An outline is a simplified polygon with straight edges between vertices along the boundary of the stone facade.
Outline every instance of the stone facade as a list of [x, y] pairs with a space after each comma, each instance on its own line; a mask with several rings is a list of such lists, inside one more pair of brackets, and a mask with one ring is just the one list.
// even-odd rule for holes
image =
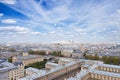
[[25, 77], [24, 64], [21, 62], [10, 63], [8, 62], [2, 62], [0, 65], [2, 65], [2, 67], [0, 69], [0, 80], [19, 80], [21, 78]]
[[[98, 61], [99, 62], [95, 61], [87, 61], [87, 59], [85, 63], [87, 64], [82, 65], [81, 68], [81, 72], [77, 74], [77, 79], [78, 80], [120, 80], [120, 66], [112, 65], [104, 64]], [[71, 78], [67, 79], [67, 80], [71, 80], [69, 79]], [[76, 80], [76, 78], [74, 78], [75, 80]]]
[[12, 62], [15, 62], [20, 61], [24, 63], [26, 67], [27, 65], [28, 67], [28, 65], [36, 62], [40, 62], [44, 60], [45, 58], [39, 55], [31, 55], [26, 52], [25, 51], [22, 55], [14, 56], [12, 58]]
[[8, 76], [9, 80], [18, 80], [26, 75], [23, 73], [25, 73], [24, 70], [24, 66], [20, 65], [18, 68], [12, 69], [8, 71]]

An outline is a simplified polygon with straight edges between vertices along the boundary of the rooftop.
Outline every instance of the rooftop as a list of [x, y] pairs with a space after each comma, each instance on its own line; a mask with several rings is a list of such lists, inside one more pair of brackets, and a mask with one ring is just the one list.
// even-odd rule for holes
[[9, 62], [4, 62], [0, 64], [0, 65], [4, 66], [0, 68], [0, 73], [6, 72], [12, 69], [14, 69], [18, 67], [13, 65], [15, 64], [13, 64]]
[[50, 62], [45, 63], [51, 65], [56, 66], [61, 66], [59, 64]]
[[24, 78], [19, 79], [22, 80], [32, 80], [39, 77], [46, 75], [59, 70], [67, 67], [73, 65], [77, 63], [78, 62], [70, 62], [72, 63], [68, 63], [68, 64], [64, 66], [60, 66], [56, 67], [55, 68], [50, 70], [49, 72], [45, 73], [44, 71], [42, 72], [38, 72], [38, 73], [31, 76], [28, 76]]
[[117, 68], [120, 69], [120, 66], [114, 65], [104, 64], [100, 64], [102, 65], [98, 65], [100, 66], [113, 68]]
[[104, 75], [113, 77], [117, 77], [120, 78], [120, 74], [111, 72], [104, 71], [96, 70], [90, 70], [90, 73], [92, 73]]
[[41, 70], [34, 68], [30, 67], [25, 70], [30, 71], [35, 73], [37, 73]]
[[32, 55], [26, 56], [18, 55], [17, 58], [18, 56], [18, 60], [22, 61], [23, 60], [32, 59], [33, 58], [37, 58], [41, 57], [42, 58], [41, 56], [36, 55]]
[[65, 58], [61, 58], [59, 61], [71, 62], [73, 62], [73, 60], [68, 58], [67, 59]]
[[13, 64], [16, 66], [18, 66], [21, 65], [19, 66], [23, 65], [23, 62], [15, 62]]

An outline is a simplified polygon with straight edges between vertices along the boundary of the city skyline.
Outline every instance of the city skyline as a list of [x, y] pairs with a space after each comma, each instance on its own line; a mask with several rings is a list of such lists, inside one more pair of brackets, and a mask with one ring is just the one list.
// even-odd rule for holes
[[91, 42], [118, 42], [119, 44], [120, 34], [120, 0], [70, 0], [23, 0], [25, 1], [19, 0], [0, 0], [0, 38], [1, 36], [0, 42], [49, 42], [64, 41], [68, 41], [73, 40], [71, 41]]

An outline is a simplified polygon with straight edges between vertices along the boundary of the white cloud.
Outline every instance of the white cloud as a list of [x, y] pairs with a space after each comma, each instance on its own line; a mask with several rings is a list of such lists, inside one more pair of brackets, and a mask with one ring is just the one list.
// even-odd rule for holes
[[120, 9], [118, 9], [117, 12], [118, 13], [120, 14]]
[[[64, 0], [56, 0], [55, 3], [51, 3], [53, 0], [46, 2], [47, 7], [43, 6], [39, 3], [36, 3], [35, 0], [29, 0], [21, 1], [23, 0], [18, 0], [18, 3], [20, 3], [13, 6], [8, 6], [15, 10], [22, 13], [23, 14], [30, 18], [32, 22], [28, 21], [28, 22], [26, 20], [26, 25], [29, 24], [30, 27], [36, 29], [34, 28], [38, 28], [44, 31], [46, 31], [47, 36], [52, 36], [55, 38], [59, 36], [57, 35], [61, 35], [67, 38], [70, 38], [69, 35], [76, 37], [74, 38], [79, 40], [86, 37], [87, 36], [91, 38], [93, 37], [89, 36], [89, 33], [94, 35], [99, 38], [99, 37], [103, 36], [102, 33], [107, 36], [103, 38], [107, 39], [106, 40], [110, 37], [115, 36], [120, 36], [116, 34], [112, 35], [113, 34], [108, 35], [106, 31], [110, 31], [109, 27], [114, 26], [116, 27], [116, 25], [119, 31], [120, 29], [120, 11], [118, 8], [116, 11], [116, 3], [119, 4], [115, 1], [111, 1], [106, 0], [98, 4], [95, 2], [94, 4], [94, 1], [89, 1], [85, 3], [80, 2], [80, 0], [75, 0], [77, 1], [71, 0], [70, 1]], [[45, 33], [36, 32], [30, 29], [28, 30], [24, 30], [19, 31], [16, 33], [23, 34], [27, 34], [38, 35], [43, 34]], [[40, 0], [41, 2], [47, 0]], [[113, 31], [113, 33], [118, 33], [115, 31]], [[49, 9], [44, 9], [44, 7], [47, 8]], [[32, 4], [30, 5], [28, 7], [28, 4]], [[25, 23], [24, 19], [23, 22]], [[81, 36], [82, 38], [78, 37]], [[93, 38], [96, 39], [98, 38]], [[108, 3], [109, 1], [109, 5]], [[113, 6], [114, 4], [114, 8]], [[64, 25], [61, 25], [62, 24]], [[57, 34], [58, 33], [60, 34]]]
[[86, 32], [86, 30], [85, 29], [75, 28], [75, 31], [78, 32]]
[[79, 28], [75, 28], [75, 30], [77, 33], [78, 34], [83, 35], [87, 35], [87, 30]]
[[[23, 38], [23, 34], [25, 38], [27, 36], [33, 37], [34, 36], [40, 36], [38, 35], [42, 36], [46, 36], [47, 35], [48, 37], [49, 34], [44, 33], [35, 31], [31, 29], [19, 26], [9, 26], [5, 27], [0, 27], [0, 35], [10, 35], [8, 36], [21, 35]], [[21, 37], [17, 36], [15, 37], [19, 37], [19, 38]]]
[[81, 35], [87, 35], [87, 33], [86, 32], [82, 32], [82, 33], [79, 34]]
[[7, 4], [14, 5], [16, 2], [16, 0], [0, 0], [0, 2]]
[[24, 35], [47, 35], [45, 33], [41, 33], [41, 32], [34, 31], [31, 29], [19, 26], [9, 26], [5, 27], [0, 27], [0, 34], [8, 34], [12, 35], [10, 34], [15, 35], [21, 34]]
[[91, 33], [94, 35], [95, 35], [98, 33], [96, 32]]
[[113, 33], [120, 33], [116, 30], [112, 30], [114, 31], [110, 31]]
[[46, 33], [39, 32], [33, 31], [32, 31], [28, 34], [35, 35], [46, 35]]
[[6, 19], [1, 21], [2, 23], [13, 24], [17, 22], [15, 19]]
[[[48, 22], [59, 22], [59, 21], [67, 19], [71, 17], [70, 14], [68, 7], [68, 5], [73, 1], [71, 0], [67, 1], [61, 0], [63, 1], [58, 1], [59, 3], [59, 5], [57, 5], [58, 3], [55, 4], [58, 6], [52, 5], [55, 6], [53, 9], [49, 10], [44, 10], [42, 5], [41, 5], [37, 3], [33, 0], [25, 1], [24, 2], [20, 0], [19, 1], [18, 0], [19, 4], [14, 6], [15, 7], [11, 6], [10, 7], [14, 9], [15, 9], [15, 10], [20, 12], [24, 14], [29, 17], [35, 21], [39, 21], [39, 22], [43, 21]], [[48, 2], [50, 1], [46, 2], [46, 4], [51, 4]], [[30, 5], [28, 7], [28, 4], [32, 4]], [[41, 2], [44, 0], [40, 0]], [[60, 5], [63, 4], [65, 5]]]
[[48, 34], [55, 34], [57, 32], [53, 31], [49, 31], [51, 32], [48, 32]]
[[7, 27], [0, 27], [0, 33], [9, 34], [24, 33], [27, 33], [31, 31], [30, 29], [18, 26], [9, 26]]
[[97, 33], [102, 32], [102, 30], [96, 30]]
[[5, 14], [2, 13], [0, 13], [0, 17], [1, 17]]

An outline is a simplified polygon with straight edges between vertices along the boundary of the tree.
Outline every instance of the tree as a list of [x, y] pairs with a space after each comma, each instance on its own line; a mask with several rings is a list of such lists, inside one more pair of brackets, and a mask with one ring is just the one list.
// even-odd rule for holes
[[119, 58], [115, 57], [113, 60], [113, 64], [115, 65], [119, 65], [120, 64], [119, 60], [120, 62]]
[[63, 57], [63, 54], [62, 56], [61, 51], [53, 51], [51, 54], [51, 55], [61, 57]]
[[110, 64], [119, 65], [120, 63], [120, 58], [119, 57], [115, 57], [111, 56], [107, 57], [103, 56], [105, 57], [102, 57], [103, 62], [106, 64]]
[[36, 50], [38, 51], [29, 50], [28, 53], [31, 54], [41, 55], [45, 55], [46, 54], [44, 50]]
[[84, 52], [83, 57], [86, 58], [86, 53], [85, 54]]
[[103, 63], [105, 61], [107, 57], [105, 56], [102, 57]]
[[16, 50], [13, 48], [10, 49], [11, 52], [15, 52]]
[[99, 60], [99, 56], [96, 54], [95, 53], [94, 60]]
[[12, 57], [8, 59], [8, 62], [11, 62], [12, 64]]
[[112, 57], [104, 57], [104, 61], [102, 61], [106, 64], [111, 64], [113, 59]]
[[44, 68], [45, 68], [45, 64], [47, 63], [47, 60], [43, 60], [45, 61], [37, 62], [36, 62], [27, 66], [24, 67], [26, 68], [31, 67], [39, 69]]
[[33, 54], [35, 53], [31, 50], [29, 50], [28, 52], [29, 54]]

